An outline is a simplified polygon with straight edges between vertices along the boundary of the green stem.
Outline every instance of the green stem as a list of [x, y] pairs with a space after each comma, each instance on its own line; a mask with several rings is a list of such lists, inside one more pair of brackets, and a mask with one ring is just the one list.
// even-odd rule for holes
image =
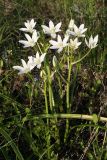
[[69, 112], [70, 106], [70, 94], [69, 96], [70, 88], [70, 78], [71, 74], [72, 64], [70, 62], [68, 75], [67, 89], [66, 97], [67, 103], [67, 114]]
[[31, 89], [30, 87], [31, 91], [30, 89], [29, 101], [29, 105], [31, 109], [32, 105], [32, 101], [34, 88], [34, 79], [30, 73], [27, 74], [27, 75], [30, 80], [31, 78]]
[[51, 89], [52, 85], [51, 78], [50, 69], [47, 63], [46, 69], [47, 67], [48, 80], [49, 93], [49, 97], [50, 107], [51, 112], [53, 111], [54, 101], [53, 96], [52, 87]]
[[76, 64], [80, 62], [86, 57], [87, 57], [91, 50], [91, 48], [85, 55], [78, 60], [74, 62], [70, 63], [73, 65]]
[[45, 80], [44, 85], [44, 91], [45, 101], [46, 113], [47, 115], [49, 113], [48, 108], [47, 93], [47, 84]]
[[[68, 63], [68, 79], [66, 93], [66, 99], [67, 109], [67, 113], [71, 112], [70, 111], [70, 80], [72, 65], [75, 64], [76, 64], [80, 62], [87, 56], [88, 56], [89, 52], [90, 54], [91, 49], [86, 53], [88, 54], [86, 54], [81, 58], [78, 60], [74, 62], [71, 62], [72, 60], [70, 56], [69, 55], [69, 46], [68, 48], [68, 61], [67, 59]], [[68, 134], [69, 128], [69, 121], [67, 118], [66, 123], [66, 127], [64, 141], [66, 140]]]
[[62, 98], [63, 100], [63, 95], [62, 82], [59, 76], [57, 74], [57, 78], [59, 86], [59, 93], [60, 99], [60, 103], [57, 104], [61, 105], [56, 107], [59, 108], [59, 112], [62, 113], [64, 110], [62, 103], [63, 104]]
[[64, 82], [67, 84], [67, 82], [64, 78], [57, 69], [57, 72], [63, 81]]
[[[48, 107], [47, 94], [47, 84], [45, 80], [44, 85], [44, 92], [45, 100], [46, 114], [49, 114]], [[47, 139], [47, 149], [48, 157], [50, 160], [50, 137], [49, 128], [48, 129], [47, 136], [46, 141]], [[47, 126], [49, 127], [49, 119], [47, 119]]]
[[68, 51], [67, 54], [68, 52], [67, 62], [68, 60], [68, 70], [69, 68], [70, 62], [69, 51], [69, 46], [67, 47]]
[[[93, 115], [89, 115], [77, 114], [40, 114], [42, 115], [38, 115], [34, 117], [41, 118], [46, 118], [53, 119], [57, 118], [68, 119], [79, 119], [83, 120], [94, 121], [94, 116]], [[101, 117], [97, 116], [98, 120], [99, 121], [103, 122], [107, 122], [107, 117]]]
[[[69, 65], [68, 78], [67, 88], [66, 97], [67, 109], [67, 113], [69, 113], [70, 109], [70, 81], [71, 73], [72, 65], [69, 59]], [[65, 137], [64, 142], [66, 139], [68, 134], [69, 128], [69, 121], [70, 120], [66, 119], [66, 126]]]
[[38, 42], [36, 43], [39, 50], [42, 55], [42, 51]]

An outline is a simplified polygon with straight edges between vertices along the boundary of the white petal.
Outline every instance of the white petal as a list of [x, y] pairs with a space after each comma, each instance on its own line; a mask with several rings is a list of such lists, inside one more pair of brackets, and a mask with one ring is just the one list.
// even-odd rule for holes
[[57, 38], [58, 42], [58, 43], [62, 43], [62, 40], [60, 35], [59, 34]]
[[27, 34], [25, 34], [25, 36], [28, 41], [32, 41], [31, 37]]
[[24, 23], [27, 29], [29, 26], [29, 21], [28, 21]]
[[25, 69], [27, 66], [26, 62], [22, 59], [21, 60], [22, 64]]
[[20, 28], [19, 30], [26, 32], [28, 32], [28, 29], [26, 28]]
[[74, 32], [77, 33], [78, 32], [78, 28], [74, 23]]
[[85, 37], [85, 34], [81, 34], [80, 37]]
[[25, 45], [28, 44], [28, 41], [23, 40], [19, 40], [19, 43], [21, 43]]
[[32, 38], [34, 42], [38, 42], [37, 41], [39, 37], [37, 34], [37, 33], [36, 29], [33, 33]]
[[87, 28], [86, 28], [82, 30], [81, 33], [83, 33], [87, 31]]
[[36, 21], [35, 23], [33, 18], [30, 22], [30, 23], [33, 29], [35, 27], [36, 23]]
[[51, 34], [51, 36], [54, 40], [56, 38], [56, 34]]
[[68, 34], [75, 36], [75, 32], [71, 31], [70, 30]]
[[36, 56], [37, 59], [40, 58], [39, 53], [37, 51]]
[[25, 73], [24, 70], [22, 70], [17, 74], [20, 75]]
[[13, 69], [19, 70], [19, 71], [23, 69], [23, 67], [19, 66], [13, 66]]
[[37, 68], [40, 69], [41, 65], [40, 63], [38, 66], [37, 64]]
[[26, 64], [30, 65], [28, 64], [33, 64], [34, 62], [34, 57], [30, 56], [28, 56], [28, 63]]
[[49, 43], [53, 45], [53, 46], [58, 44], [59, 43], [53, 40], [48, 41], [51, 42]]
[[69, 24], [68, 28], [71, 29], [73, 29], [74, 25], [74, 20], [72, 18], [69, 23]]
[[89, 45], [87, 39], [85, 37], [85, 42], [88, 47], [89, 47]]
[[78, 42], [77, 45], [80, 46], [82, 42]]
[[41, 25], [43, 29], [44, 33], [50, 34], [48, 33], [50, 33], [50, 31], [49, 27], [45, 26], [46, 25]]
[[34, 47], [32, 46], [31, 45], [28, 41], [20, 40], [19, 43], [22, 43], [24, 46], [24, 48], [29, 47]]
[[94, 42], [97, 43], [98, 41], [98, 35], [96, 35], [95, 39], [94, 37]]
[[93, 38], [91, 34], [91, 37], [89, 39], [89, 44], [92, 44], [93, 42]]
[[54, 24], [50, 19], [49, 24], [50, 29], [54, 28]]
[[50, 49], [58, 49], [60, 47], [56, 46], [51, 46]]
[[67, 36], [63, 39], [63, 43], [66, 44], [67, 44], [67, 42], [69, 38], [69, 36]]
[[25, 45], [27, 41], [23, 40], [19, 40], [19, 43], [21, 43]]
[[60, 53], [63, 49], [63, 47], [61, 47], [58, 49], [58, 53]]
[[84, 28], [84, 24], [81, 24], [79, 28], [81, 30], [85, 29]]
[[44, 54], [42, 54], [40, 58], [41, 62], [43, 62], [46, 54], [45, 52]]
[[59, 32], [60, 30], [60, 28], [62, 24], [62, 22], [58, 23], [55, 27], [56, 30], [54, 31]]

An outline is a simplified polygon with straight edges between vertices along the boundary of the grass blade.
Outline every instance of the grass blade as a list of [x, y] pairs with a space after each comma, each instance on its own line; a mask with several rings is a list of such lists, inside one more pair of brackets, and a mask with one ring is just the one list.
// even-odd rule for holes
[[18, 148], [9, 135], [4, 129], [0, 128], [0, 132], [2, 135], [6, 140], [8, 143], [10, 141], [12, 143], [9, 143], [15, 153], [17, 158], [20, 160], [24, 160], [24, 159], [20, 152]]

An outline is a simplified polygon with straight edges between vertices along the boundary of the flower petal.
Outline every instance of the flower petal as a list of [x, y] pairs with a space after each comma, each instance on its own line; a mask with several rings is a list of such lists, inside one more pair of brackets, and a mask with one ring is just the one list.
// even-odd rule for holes
[[49, 27], [50, 29], [54, 28], [54, 24], [50, 19], [49, 23]]
[[58, 32], [60, 31], [60, 28], [62, 24], [62, 22], [58, 23], [55, 27], [55, 31]]

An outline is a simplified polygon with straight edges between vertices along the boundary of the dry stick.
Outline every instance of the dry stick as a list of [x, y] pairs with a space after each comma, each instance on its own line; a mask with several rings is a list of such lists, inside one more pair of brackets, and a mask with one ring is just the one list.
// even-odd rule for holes
[[[90, 135], [92, 135], [89, 140], [87, 145], [83, 152], [83, 153], [80, 158], [79, 160], [83, 160], [83, 159], [85, 156], [93, 140], [97, 133], [98, 127], [97, 129], [93, 129], [92, 134]], [[101, 108], [100, 111], [98, 115], [99, 118], [101, 113]], [[106, 131], [105, 133], [105, 136], [103, 142], [104, 143], [106, 135]], [[106, 123], [106, 128], [107, 126], [107, 121]]]
[[93, 129], [91, 136], [86, 147], [83, 152], [83, 153], [79, 159], [79, 160], [83, 160], [83, 159], [85, 156], [92, 142], [98, 131], [98, 127], [96, 130]]

